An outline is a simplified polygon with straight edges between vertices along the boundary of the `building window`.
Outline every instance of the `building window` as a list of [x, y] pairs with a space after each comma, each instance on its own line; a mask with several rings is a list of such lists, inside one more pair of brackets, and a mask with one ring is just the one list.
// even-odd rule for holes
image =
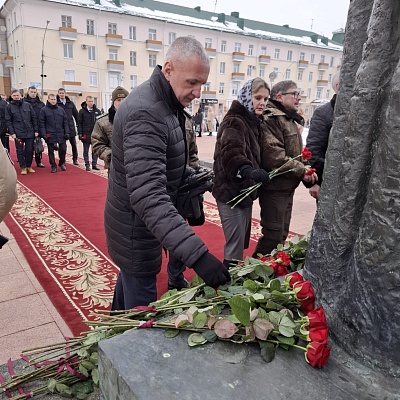
[[72, 17], [70, 16], [63, 15], [61, 16], [62, 22], [62, 27], [71, 28], [72, 28]]
[[298, 74], [297, 80], [300, 81], [302, 81], [303, 77], [303, 71], [299, 71]]
[[326, 90], [326, 98], [329, 99], [330, 97], [330, 90], [328, 90], [330, 89]]
[[63, 48], [64, 58], [68, 58], [72, 59], [73, 57], [73, 44], [69, 43], [63, 43]]
[[225, 62], [221, 62], [220, 65], [220, 74], [225, 74], [225, 69], [226, 65]]
[[311, 89], [307, 89], [307, 96], [310, 100], [311, 96]]
[[265, 68], [264, 66], [260, 66], [259, 75], [259, 77], [263, 78], [265, 75]]
[[157, 40], [157, 34], [156, 29], [149, 29], [148, 34], [148, 39], [151, 40]]
[[114, 61], [118, 60], [118, 50], [116, 49], [109, 49], [109, 60], [116, 60]]
[[234, 73], [239, 73], [240, 68], [240, 64], [238, 63], [234, 63], [233, 70]]
[[248, 52], [248, 56], [253, 56], [254, 46], [255, 45], [249, 44]]
[[137, 64], [137, 55], [136, 51], [130, 51], [130, 65], [132, 66], [136, 66]]
[[239, 84], [235, 82], [233, 82], [231, 88], [232, 88], [231, 93], [232, 96], [237, 96], [239, 88]]
[[248, 65], [247, 68], [247, 76], [251, 77], [252, 73], [252, 65]]
[[22, 76], [21, 72], [21, 68], [19, 67], [18, 67], [18, 81], [21, 85], [22, 81], [21, 75]]
[[320, 63], [325, 63], [325, 55], [321, 55], [320, 58]]
[[136, 26], [129, 26], [129, 40], [136, 40]]
[[329, 74], [328, 77], [328, 83], [332, 83], [332, 74]]
[[315, 60], [315, 54], [311, 54], [310, 59], [310, 63], [313, 64], [314, 64]]
[[323, 78], [323, 73], [321, 72], [319, 72], [318, 76], [318, 80], [322, 80]]
[[95, 50], [95, 46], [88, 46], [88, 60], [91, 61], [95, 61], [96, 59]]
[[313, 72], [309, 72], [309, 82], [312, 82], [313, 80]]
[[210, 91], [210, 82], [206, 82], [203, 87], [203, 91]]
[[13, 14], [14, 28], [18, 27], [17, 26], [17, 16], [15, 11]]
[[267, 47], [266, 46], [262, 46], [261, 49], [261, 55], [267, 55]]
[[235, 44], [234, 51], [237, 52], [241, 52], [241, 43], [235, 42]]
[[212, 48], [212, 38], [205, 38], [205, 46], [206, 50], [208, 48]]
[[285, 79], [287, 80], [291, 80], [290, 79], [291, 70], [290, 69], [286, 69], [285, 75]]
[[108, 23], [108, 33], [111, 34], [117, 34], [117, 24], [115, 23]]
[[330, 67], [333, 67], [334, 65], [334, 57], [332, 56], [330, 60]]
[[305, 60], [305, 53], [304, 52], [300, 52], [299, 56], [299, 60], [303, 60], [301, 61]]
[[226, 51], [226, 47], [227, 43], [225, 40], [222, 40], [221, 43], [221, 47], [220, 51], [223, 53], [227, 52]]
[[89, 72], [89, 86], [93, 86], [96, 87], [98, 86], [97, 73], [98, 72]]
[[157, 58], [156, 54], [150, 54], [149, 57], [149, 67], [154, 68], [157, 66]]
[[16, 40], [15, 45], [15, 51], [16, 57], [19, 57], [19, 44], [18, 40]]
[[120, 74], [118, 73], [112, 73], [110, 72], [108, 76], [109, 78], [109, 88], [110, 90], [114, 90], [116, 87], [120, 85]]
[[224, 83], [220, 83], [219, 86], [219, 94], [222, 95], [224, 94], [224, 85], [225, 87]]
[[64, 73], [64, 80], [66, 81], [75, 82], [75, 71], [73, 70], [65, 70]]
[[275, 49], [274, 56], [275, 59], [279, 60], [280, 54], [280, 49]]
[[292, 50], [288, 50], [287, 55], [287, 61], [292, 61]]
[[130, 75], [130, 81], [131, 89], [135, 88], [136, 86], [137, 88], [137, 75]]
[[88, 20], [90, 19], [86, 20], [87, 33], [88, 35], [92, 35], [96, 34], [94, 32], [94, 20]]
[[309, 115], [309, 107], [307, 107], [309, 106], [305, 107], [305, 114], [308, 115]]
[[169, 44], [171, 44], [175, 41], [176, 37], [176, 33], [174, 32], [169, 32]]
[[319, 89], [316, 89], [316, 99], [321, 99], [322, 95], [322, 93], [321, 89], [317, 88]]
[[94, 104], [97, 106], [98, 104], [98, 98], [97, 97], [93, 97]]

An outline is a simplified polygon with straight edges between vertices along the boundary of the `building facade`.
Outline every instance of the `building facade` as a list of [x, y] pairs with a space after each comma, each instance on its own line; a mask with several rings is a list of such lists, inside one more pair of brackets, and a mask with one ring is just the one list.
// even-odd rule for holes
[[[0, 11], [0, 41], [1, 45], [0, 88], [8, 94], [11, 87], [25, 92], [29, 86], [37, 86], [39, 93], [54, 93], [63, 86], [78, 108], [87, 95], [93, 96], [98, 107], [106, 110], [111, 102], [111, 93], [116, 86], [120, 85], [130, 90], [147, 79], [156, 65], [161, 65], [169, 45], [176, 37], [190, 35], [202, 42], [211, 60], [210, 80], [204, 85], [201, 99], [191, 104], [194, 113], [201, 103], [213, 108], [214, 114], [221, 120], [242, 86], [247, 80], [259, 76], [271, 84], [278, 81], [289, 79], [296, 81], [302, 92], [302, 107], [306, 120], [310, 117], [316, 104], [331, 98], [333, 94], [330, 82], [340, 66], [343, 48], [340, 43], [313, 33], [293, 28], [242, 19], [236, 11], [229, 15], [206, 12], [197, 7], [193, 9], [150, 0], [127, 0], [123, 3], [118, 0], [69, 0], [65, 1], [45, 0], [6, 0]], [[343, 32], [338, 32], [336, 38], [343, 40]]]

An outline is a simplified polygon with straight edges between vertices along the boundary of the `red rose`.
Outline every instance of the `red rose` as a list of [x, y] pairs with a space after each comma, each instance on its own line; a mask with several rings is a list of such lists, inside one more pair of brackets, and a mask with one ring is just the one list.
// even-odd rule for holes
[[315, 305], [314, 304], [315, 299], [314, 300], [314, 297], [304, 300], [301, 300], [301, 306], [298, 308], [307, 315], [314, 310]]
[[271, 257], [264, 256], [259, 259], [263, 262], [269, 262], [273, 261], [273, 258]]
[[309, 320], [309, 328], [310, 330], [315, 327], [322, 327], [327, 325], [326, 316], [324, 311], [322, 307], [318, 307], [307, 314], [307, 316]]
[[327, 362], [330, 353], [330, 349], [327, 345], [327, 341], [326, 340], [322, 342], [311, 342], [307, 347], [307, 351], [305, 355], [307, 362], [313, 367], [317, 367], [322, 368]]
[[282, 251], [283, 252], [279, 252], [276, 257], [277, 262], [279, 262], [279, 259], [281, 259], [281, 263], [285, 266], [289, 266], [290, 264], [290, 256], [286, 253]]
[[314, 168], [311, 168], [307, 169], [307, 170], [305, 174], [307, 176], [311, 175], [316, 172], [316, 169]]
[[303, 282], [304, 280], [304, 279], [301, 274], [297, 273], [299, 272], [295, 272], [291, 274], [287, 277], [288, 282], [289, 286], [289, 287], [293, 288], [294, 284], [298, 282]]
[[83, 140], [86, 140], [86, 134], [85, 134], [82, 136]]
[[310, 150], [305, 147], [302, 152], [301, 154], [302, 156], [303, 161], [306, 161], [310, 159], [312, 154]]
[[283, 276], [288, 274], [288, 271], [285, 265], [279, 264], [277, 264], [276, 270], [274, 267], [275, 276], [278, 277]]
[[310, 298], [314, 298], [314, 291], [312, 286], [310, 282], [306, 280], [302, 281], [304, 282], [296, 282], [293, 286], [295, 290], [297, 299], [301, 300], [305, 300]]
[[328, 337], [328, 328], [326, 325], [325, 327], [321, 327], [311, 328], [309, 332], [309, 337], [311, 342], [322, 342], [327, 341]]

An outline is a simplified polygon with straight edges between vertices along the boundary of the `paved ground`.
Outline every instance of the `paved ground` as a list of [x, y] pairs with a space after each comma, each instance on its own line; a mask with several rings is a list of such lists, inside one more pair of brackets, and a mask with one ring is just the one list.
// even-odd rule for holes
[[[0, 364], [4, 364], [9, 358], [17, 359], [22, 350], [48, 344], [62, 341], [64, 336], [71, 336], [71, 332], [57, 312], [32, 272], [17, 243], [4, 223], [0, 223], [0, 233], [11, 239], [0, 251], [0, 313], [1, 317], [0, 332]], [[315, 202], [301, 184], [296, 193], [292, 218], [291, 231], [305, 235], [311, 228], [315, 210]], [[199, 158], [208, 165], [212, 163], [215, 141], [215, 137], [204, 136], [198, 139]], [[256, 204], [253, 210], [253, 217], [259, 219], [259, 208]], [[206, 194], [206, 201], [215, 202], [211, 194]]]

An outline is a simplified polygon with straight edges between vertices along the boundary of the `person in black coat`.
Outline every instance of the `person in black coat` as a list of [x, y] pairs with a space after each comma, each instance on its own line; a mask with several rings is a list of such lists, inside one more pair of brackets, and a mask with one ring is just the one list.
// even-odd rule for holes
[[62, 171], [66, 171], [65, 161], [66, 151], [66, 142], [69, 138], [69, 128], [66, 114], [64, 110], [57, 105], [57, 99], [55, 94], [49, 94], [46, 106], [41, 109], [40, 116], [40, 126], [41, 136], [45, 138], [48, 148], [49, 159], [51, 166], [51, 173], [57, 172], [57, 166], [55, 161], [54, 150], [55, 145], [58, 143], [59, 147], [58, 154], [59, 152], [59, 166]]
[[[94, 100], [92, 96], [87, 96], [86, 101], [81, 104], [81, 109], [78, 114], [78, 132], [79, 138], [83, 144], [83, 155], [86, 168], [86, 171], [90, 171], [89, 150], [91, 143], [91, 137], [94, 126], [97, 118], [101, 113], [94, 103]], [[92, 169], [99, 170], [97, 164], [98, 156], [92, 152]]]
[[6, 113], [7, 104], [8, 104], [5, 99], [0, 98], [0, 140], [6, 150], [7, 148], [8, 152], [10, 152], [9, 141], [9, 137], [7, 134], [6, 117], [5, 113]]
[[32, 106], [28, 103], [22, 100], [20, 92], [15, 88], [11, 93], [11, 99], [6, 110], [6, 123], [7, 129], [10, 135], [15, 141], [17, 156], [21, 171], [21, 175], [26, 175], [29, 173], [35, 173], [35, 170], [31, 166], [33, 158], [33, 142], [35, 137], [39, 136], [37, 118]]
[[335, 92], [335, 94], [329, 103], [327, 103], [317, 108], [314, 112], [311, 120], [306, 147], [311, 151], [312, 155], [309, 161], [311, 167], [316, 169], [318, 179], [316, 183], [310, 187], [309, 191], [310, 195], [318, 201], [320, 193], [321, 184], [322, 185], [326, 151], [327, 151], [330, 131], [333, 123], [334, 109], [336, 101], [336, 95], [339, 85], [339, 72], [332, 79], [332, 87]]
[[[28, 102], [32, 107], [35, 112], [37, 120], [38, 121], [39, 121], [40, 111], [45, 105], [40, 99], [37, 93], [37, 91], [36, 87], [32, 86], [28, 88], [28, 92], [24, 101]], [[45, 168], [42, 162], [42, 152], [36, 151], [35, 149], [35, 160], [37, 167], [41, 168]], [[42, 140], [39, 136], [36, 140], [37, 140], [41, 141]]]
[[76, 131], [75, 126], [77, 125], [78, 117], [78, 113], [77, 109], [75, 105], [66, 94], [64, 88], [58, 89], [57, 101], [57, 105], [62, 108], [63, 108], [66, 114], [69, 128], [69, 137], [70, 135], [69, 141], [71, 145], [72, 154], [73, 158], [73, 165], [79, 165], [78, 160], [78, 153], [76, 139]]

